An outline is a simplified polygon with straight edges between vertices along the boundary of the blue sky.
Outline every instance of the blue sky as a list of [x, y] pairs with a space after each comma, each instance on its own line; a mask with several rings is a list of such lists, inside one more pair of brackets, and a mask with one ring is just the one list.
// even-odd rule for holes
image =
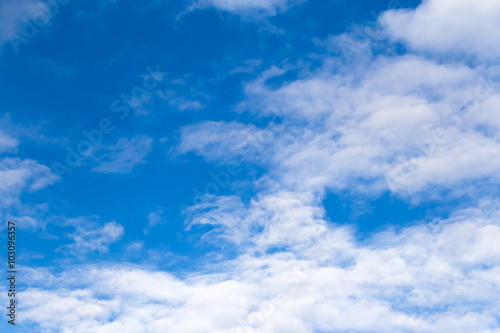
[[[500, 293], [499, 203], [500, 93], [499, 5], [486, 0], [429, 1], [249, 0], [90, 0], [4, 0], [0, 5], [0, 210], [3, 221], [14, 220], [19, 225], [20, 319], [16, 329], [21, 332], [337, 332], [500, 332], [497, 300]], [[7, 301], [4, 285], [0, 299]], [[3, 225], [2, 245], [7, 237]]]

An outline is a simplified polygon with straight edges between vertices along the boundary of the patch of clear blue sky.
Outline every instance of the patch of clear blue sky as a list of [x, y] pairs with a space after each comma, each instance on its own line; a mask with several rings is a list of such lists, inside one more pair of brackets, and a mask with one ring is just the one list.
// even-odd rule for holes
[[[118, 6], [95, 1], [71, 1], [29, 44], [20, 46], [20, 52], [15, 55], [8, 44], [2, 49], [0, 71], [0, 111], [9, 113], [14, 123], [29, 125], [42, 125], [44, 135], [51, 138], [65, 138], [73, 148], [83, 137], [81, 130], [95, 128], [103, 117], [111, 118], [118, 130], [104, 137], [104, 144], [114, 144], [121, 136], [150, 135], [156, 139], [153, 151], [147, 158], [147, 164], [139, 165], [132, 175], [91, 173], [89, 165], [77, 168], [71, 173], [64, 175], [62, 181], [39, 192], [24, 195], [22, 200], [49, 204], [51, 214], [71, 217], [93, 215], [99, 216], [101, 223], [115, 220], [126, 228], [123, 240], [112, 246], [109, 256], [139, 262], [143, 261], [143, 257], [123, 257], [124, 247], [134, 241], [143, 241], [146, 248], [172, 252], [192, 259], [191, 264], [181, 260], [176, 266], [187, 268], [205, 255], [210, 248], [196, 246], [194, 234], [184, 231], [183, 220], [178, 208], [180, 204], [191, 204], [195, 187], [201, 190], [210, 179], [209, 172], [223, 170], [223, 166], [211, 164], [191, 154], [172, 159], [167, 154], [168, 149], [177, 143], [179, 127], [204, 120], [253, 121], [246, 113], [234, 113], [233, 106], [242, 100], [242, 83], [252, 79], [271, 65], [281, 65], [284, 59], [293, 62], [319, 50], [311, 40], [345, 32], [352, 23], [362, 24], [374, 20], [374, 15], [388, 8], [389, 1], [338, 1], [310, 0], [280, 15], [264, 19], [285, 32], [277, 35], [263, 28], [262, 20], [242, 19], [238, 16], [209, 9], [192, 12], [176, 20], [181, 8], [172, 1], [149, 7], [141, 5], [139, 1], [118, 1]], [[159, 88], [194, 98], [198, 96], [207, 108], [196, 111], [177, 111], [165, 101], [157, 100], [147, 106], [151, 113], [146, 116], [132, 116], [121, 122], [110, 110], [111, 102], [139, 84], [146, 67], [156, 65], [169, 74]], [[425, 215], [426, 207], [410, 208], [406, 202], [398, 202], [386, 196], [375, 199], [372, 211], [352, 219], [348, 207], [352, 205], [351, 199], [331, 196], [324, 201], [328, 215], [358, 225], [363, 232], [369, 232], [381, 225], [410, 221]], [[64, 235], [72, 229], [48, 223], [45, 233], [23, 232], [21, 236], [27, 250], [46, 254], [43, 259], [31, 259], [27, 264], [44, 266], [56, 260], [68, 260], [52, 250], [70, 241]], [[22, 142], [19, 151], [19, 157], [35, 159], [46, 165], [65, 159], [64, 144], [42, 144], [34, 140]], [[150, 234], [144, 234], [147, 214], [160, 206], [166, 223], [155, 227]], [[256, 72], [228, 75], [233, 68], [245, 66], [248, 59], [258, 59], [263, 62], [254, 68]], [[247, 180], [264, 171], [245, 164], [244, 171], [232, 180]], [[418, 6], [418, 1], [401, 1], [401, 8]], [[291, 78], [284, 76], [273, 83], [278, 85]], [[233, 194], [229, 187], [221, 190], [220, 194]], [[169, 138], [163, 147], [158, 138]], [[178, 79], [186, 80], [184, 84], [172, 83]], [[96, 253], [89, 261], [101, 259]], [[192, 96], [192, 90], [205, 94]]]
[[455, 200], [425, 201], [418, 203], [412, 204], [403, 198], [387, 193], [370, 197], [354, 197], [348, 194], [342, 193], [329, 193], [323, 201], [323, 205], [326, 211], [327, 218], [330, 222], [341, 225], [348, 225], [353, 226], [356, 232], [356, 238], [361, 241], [368, 240], [372, 236], [377, 233], [391, 228], [397, 230], [408, 226], [432, 222], [435, 219], [446, 218], [452, 210], [464, 203], [465, 198], [458, 198]]

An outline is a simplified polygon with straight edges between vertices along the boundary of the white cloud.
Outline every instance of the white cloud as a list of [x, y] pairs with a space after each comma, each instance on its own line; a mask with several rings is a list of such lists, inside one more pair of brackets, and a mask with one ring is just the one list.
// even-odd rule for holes
[[[306, 333], [318, 331], [381, 332], [396, 331], [419, 332], [498, 332], [498, 306], [500, 259], [500, 248], [496, 240], [500, 235], [498, 202], [485, 202], [482, 208], [458, 211], [449, 219], [381, 234], [363, 244], [354, 241], [347, 231], [333, 227], [326, 228], [324, 220], [318, 219], [304, 223], [311, 207], [277, 198], [267, 209], [274, 209], [274, 217], [293, 224], [298, 246], [285, 252], [254, 256], [252, 246], [232, 262], [222, 262], [219, 267], [209, 266], [211, 271], [195, 273], [182, 280], [166, 273], [132, 267], [89, 266], [67, 271], [63, 274], [34, 279], [31, 287], [20, 295], [23, 300], [22, 317], [26, 323], [36, 323], [48, 332], [69, 331], [79, 332], [160, 331], [193, 333], [216, 332], [289, 332]], [[299, 237], [300, 233], [316, 225], [322, 230], [314, 237]], [[27, 274], [40, 276], [48, 273], [30, 269]], [[270, 229], [261, 234], [273, 234]], [[295, 206], [295, 211], [286, 210]]]
[[13, 138], [8, 135], [3, 131], [0, 131], [0, 153], [15, 151], [19, 145], [19, 141], [17, 139]]
[[258, 157], [258, 152], [265, 146], [269, 144], [274, 136], [271, 130], [260, 130], [251, 124], [247, 125], [236, 122], [220, 122], [209, 121], [198, 124], [189, 125], [182, 128], [181, 141], [177, 149], [177, 153], [195, 152], [204, 156], [211, 161], [218, 160], [225, 162], [232, 160], [250, 159]]
[[57, 176], [54, 175], [49, 168], [36, 162], [36, 161], [28, 159], [22, 160], [18, 158], [9, 158], [5, 157], [0, 160], [0, 197], [2, 202], [1, 206], [3, 210], [15, 205], [20, 205], [20, 197], [23, 192], [32, 192], [37, 191], [57, 181]]
[[36, 0], [4, 0], [0, 5], [0, 44], [2, 44], [9, 40], [12, 34], [22, 34], [22, 26], [31, 19], [34, 14], [44, 11], [46, 7], [44, 2]]
[[155, 226], [161, 223], [162, 221], [162, 216], [163, 212], [161, 209], [157, 209], [157, 210], [150, 212], [147, 217], [148, 221], [148, 226], [151, 227]]
[[[240, 287], [235, 299], [240, 300], [240, 324], [219, 320], [218, 314], [188, 307], [189, 299], [175, 310], [201, 314], [202, 327], [182, 327], [185, 332], [238, 332], [287, 332], [500, 332], [497, 297], [500, 293], [499, 266], [500, 247], [494, 241], [500, 234], [498, 201], [482, 200], [479, 207], [456, 211], [448, 219], [427, 221], [421, 225], [378, 233], [363, 243], [356, 242], [351, 229], [326, 223], [321, 203], [325, 190], [346, 191], [371, 196], [391, 191], [412, 201], [455, 198], [459, 196], [482, 197], [484, 185], [498, 189], [500, 165], [499, 119], [497, 110], [500, 105], [499, 84], [492, 79], [499, 76], [498, 66], [429, 59], [422, 55], [373, 55], [368, 48], [348, 66], [336, 57], [325, 57], [321, 68], [309, 72], [301, 68], [299, 78], [272, 89], [266, 81], [284, 74], [286, 69], [272, 68], [245, 87], [246, 98], [239, 109], [261, 116], [279, 116], [286, 129], [263, 144], [258, 143], [249, 155], [244, 148], [260, 133], [272, 132], [270, 128], [231, 122], [206, 122], [185, 127], [181, 133], [180, 152], [195, 152], [210, 161], [226, 162], [234, 159], [259, 163], [267, 167], [267, 174], [254, 183], [255, 198], [246, 204], [235, 197], [217, 197], [190, 208], [189, 227], [198, 224], [215, 226], [207, 238], [239, 244], [239, 258], [209, 270], [219, 272], [184, 280], [187, 286], [193, 287], [193, 297], [202, 300], [195, 282], [215, 286], [212, 281], [222, 276], [224, 283], [238, 283]], [[430, 37], [420, 48], [434, 52], [464, 51], [459, 47], [449, 46], [457, 40], [452, 39], [441, 44]], [[454, 22], [451, 26], [468, 24], [482, 17], [472, 10], [472, 17]], [[168, 319], [157, 324], [164, 330], [176, 330], [177, 326]], [[431, 2], [425, 3], [400, 24], [407, 24]], [[464, 50], [474, 52], [475, 43], [466, 34]], [[186, 316], [176, 311], [171, 317], [180, 320]], [[443, 1], [443, 5], [454, 6], [453, 2]], [[430, 22], [423, 30], [434, 28]], [[443, 29], [435, 33], [453, 33]], [[403, 35], [411, 42], [412, 34]]]
[[116, 145], [105, 146], [100, 149], [105, 152], [99, 156], [99, 164], [92, 169], [92, 171], [102, 173], [119, 173], [123, 174], [132, 172], [135, 166], [146, 163], [144, 159], [152, 150], [153, 138], [146, 136], [136, 136], [130, 139], [123, 138], [118, 141]]
[[[21, 159], [17, 157], [5, 157], [5, 154], [16, 154], [18, 149], [19, 140], [6, 133], [12, 128], [9, 119], [7, 124], [3, 124], [4, 129], [0, 129], [0, 219], [14, 221], [19, 228], [36, 230], [40, 227], [44, 226], [41, 216], [47, 211], [47, 204], [32, 204], [21, 201], [22, 193], [30, 193], [38, 191], [58, 181], [58, 177], [46, 166], [38, 163], [37, 161], [29, 159]], [[3, 224], [0, 229], [6, 227]], [[6, 119], [2, 118], [2, 123]]]
[[124, 232], [123, 226], [114, 222], [107, 223], [102, 226], [97, 228], [83, 220], [83, 223], [77, 223], [75, 231], [67, 236], [75, 242], [70, 244], [62, 246], [61, 249], [78, 256], [86, 254], [86, 253], [96, 251], [102, 253], [108, 252], [110, 245], [118, 241], [123, 236]]
[[491, 59], [500, 56], [500, 45], [494, 41], [500, 39], [500, 2], [487, 0], [426, 0], [415, 10], [394, 10], [386, 12], [381, 16], [380, 20], [386, 27], [391, 36], [395, 39], [406, 41], [413, 49], [436, 52], [440, 54], [459, 54], [472, 56], [482, 59], [487, 58]]
[[[33, 204], [22, 200], [23, 193], [31, 193], [39, 191], [55, 183], [60, 179], [52, 172], [50, 168], [31, 159], [22, 159], [16, 156], [20, 142], [20, 138], [30, 137], [39, 134], [36, 129], [16, 125], [10, 120], [10, 116], [7, 114], [0, 119], [0, 219], [14, 221], [19, 228], [35, 230], [45, 227], [45, 222], [42, 217], [48, 209], [48, 205], [44, 203]], [[0, 229], [6, 227], [0, 225]], [[38, 139], [40, 142], [40, 135]]]
[[[284, 84], [278, 88], [270, 88], [266, 83], [268, 79], [283, 74], [284, 70], [273, 68], [245, 87], [247, 98], [239, 107], [258, 115], [282, 117], [285, 130], [274, 136], [273, 125], [263, 128], [235, 123], [207, 122], [183, 128], [180, 146], [180, 152], [193, 151], [212, 161], [244, 160], [263, 163], [270, 168], [270, 176], [291, 190], [323, 192], [325, 188], [375, 194], [388, 189], [403, 196], [412, 195], [414, 199], [426, 189], [436, 187], [445, 190], [460, 184], [488, 177], [494, 182], [499, 182], [500, 161], [493, 155], [493, 151], [500, 150], [498, 116], [493, 110], [499, 106], [499, 84], [478, 74], [482, 72], [496, 72], [498, 68], [470, 67], [459, 64], [442, 64], [410, 55], [394, 57], [377, 56], [368, 64], [353, 65], [350, 71], [344, 71], [336, 58], [326, 59], [324, 67], [314, 72], [302, 72], [301, 78]], [[263, 135], [271, 140], [255, 140]]]
[[284, 11], [292, 5], [306, 1], [304, 0], [197, 0], [195, 3], [194, 8], [203, 8], [211, 6], [222, 10], [243, 14], [255, 11], [261, 12], [267, 15], [275, 15], [279, 11]]
[[156, 210], [150, 212], [146, 217], [148, 222], [146, 228], [142, 231], [146, 234], [149, 234], [151, 229], [154, 227], [159, 225], [165, 223], [165, 219], [163, 210], [161, 208], [157, 208]]
[[189, 99], [184, 96], [176, 96], [176, 93], [172, 91], [165, 91], [163, 92], [158, 92], [158, 95], [163, 99], [168, 100], [168, 104], [173, 107], [179, 111], [194, 110], [200, 110], [206, 107], [203, 103], [198, 100], [193, 99]]
[[205, 108], [206, 106], [201, 103], [200, 101], [194, 100], [188, 100], [182, 97], [178, 97], [169, 101], [170, 105], [175, 107], [176, 108], [180, 111], [191, 110], [200, 110]]
[[[209, 263], [197, 272], [179, 277], [152, 269], [108, 265], [75, 267], [59, 275], [42, 270], [26, 271], [34, 277], [30, 288], [22, 293], [23, 305], [21, 317], [48, 332], [72, 331], [77, 332], [181, 332], [185, 333], [276, 332], [306, 333], [319, 332], [499, 332], [500, 258], [500, 203], [494, 199], [478, 200], [479, 206], [456, 211], [447, 218], [424, 221], [421, 225], [381, 232], [362, 242], [356, 241], [352, 229], [327, 222], [321, 202], [327, 189], [375, 195], [390, 191], [413, 200], [430, 200], [442, 191], [456, 195], [482, 196], [482, 185], [498, 187], [500, 170], [499, 119], [497, 111], [500, 101], [498, 86], [488, 80], [490, 74], [498, 74], [499, 67], [430, 60], [418, 55], [375, 56], [368, 52], [361, 60], [346, 67], [337, 57], [325, 57], [323, 67], [313, 71], [302, 70], [299, 78], [273, 89], [266, 80], [284, 73], [284, 69], [272, 68], [246, 87], [246, 99], [240, 107], [258, 116], [277, 116], [283, 120], [278, 136], [275, 123], [262, 128], [235, 122], [205, 122], [184, 127], [178, 149], [180, 153], [195, 152], [210, 161], [251, 161], [267, 167], [267, 174], [255, 182], [255, 197], [246, 203], [236, 197], [215, 197], [189, 208], [188, 226], [209, 225], [216, 227], [207, 236], [240, 246], [235, 259]], [[78, 231], [72, 236], [81, 242], [72, 245], [78, 250], [103, 250], [124, 232], [117, 224], [102, 229]], [[457, 40], [450, 34], [451, 39], [439, 45], [438, 39], [414, 45], [432, 51], [447, 52]], [[437, 2], [428, 1], [407, 17], [408, 24], [427, 7], [437, 6]], [[494, 54], [496, 45], [489, 49], [479, 41], [471, 42], [466, 35], [464, 41], [470, 47], [477, 45]], [[451, 23], [466, 26], [474, 20], [468, 18]], [[484, 13], [472, 9], [471, 15], [479, 21]], [[418, 41], [407, 28], [404, 39]], [[273, 8], [278, 3], [266, 2], [261, 9]], [[441, 1], [442, 5], [454, 9], [452, 1]], [[119, 161], [138, 160], [133, 158], [113, 158]], [[483, 80], [476, 73], [487, 73]], [[475, 191], [467, 184], [479, 185]]]
[[188, 230], [194, 226], [207, 225], [223, 228], [216, 228], [212, 231], [204, 234], [202, 240], [209, 243], [221, 245], [222, 242], [227, 241], [241, 245], [248, 242], [248, 237], [251, 233], [251, 229], [255, 224], [246, 219], [247, 208], [238, 197], [233, 196], [231, 197], [211, 197], [203, 198], [201, 203], [190, 207], [184, 212], [189, 219], [186, 221]]

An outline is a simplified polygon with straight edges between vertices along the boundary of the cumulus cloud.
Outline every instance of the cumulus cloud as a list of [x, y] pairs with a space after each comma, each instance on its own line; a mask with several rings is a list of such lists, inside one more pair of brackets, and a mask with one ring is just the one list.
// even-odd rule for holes
[[[273, 215], [294, 224], [295, 235], [305, 230], [304, 224], [320, 226], [322, 231], [314, 237], [302, 237], [300, 248], [278, 253], [264, 252], [256, 258], [253, 246], [232, 261], [206, 271], [181, 279], [166, 273], [126, 266], [104, 267], [92, 266], [73, 269], [59, 276], [33, 270], [28, 273], [35, 276], [49, 274], [48, 278], [34, 279], [35, 283], [22, 294], [25, 325], [32, 324], [48, 332], [67, 331], [83, 332], [156, 331], [183, 332], [308, 332], [323, 331], [378, 332], [397, 331], [420, 332], [498, 332], [498, 308], [496, 300], [500, 290], [498, 277], [500, 250], [496, 241], [500, 234], [498, 201], [484, 201], [481, 207], [455, 212], [450, 218], [400, 230], [382, 233], [362, 244], [350, 239], [348, 231], [326, 225], [321, 219], [307, 220], [311, 207], [297, 207], [291, 212], [286, 210], [297, 204], [282, 202]], [[265, 230], [262, 235], [271, 234], [272, 230]]]
[[[260, 119], [277, 117], [266, 125], [235, 122], [209, 121], [183, 127], [178, 153], [195, 152], [211, 162], [249, 161], [265, 168], [265, 174], [255, 181], [253, 199], [245, 201], [235, 196], [212, 197], [187, 209], [187, 227], [212, 226], [207, 239], [234, 245], [231, 258], [208, 263], [197, 272], [177, 276], [150, 268], [105, 264], [76, 267], [59, 274], [39, 269], [28, 270], [33, 282], [23, 293], [22, 317], [27, 327], [52, 332], [68, 331], [83, 332], [260, 332], [264, 333], [363, 332], [500, 332], [498, 297], [500, 293], [500, 204], [497, 198], [483, 198], [483, 186], [499, 187], [499, 118], [497, 110], [500, 104], [499, 85], [494, 79], [499, 72], [498, 66], [488, 64], [437, 60], [425, 52], [377, 54], [368, 50], [347, 67], [338, 56], [324, 55], [322, 67], [312, 70], [301, 68], [298, 78], [268, 85], [269, 78], [278, 78], [289, 69], [271, 68], [245, 87], [245, 99], [239, 108]], [[351, 228], [327, 221], [322, 201], [327, 190], [350, 192], [370, 198], [389, 191], [410, 201], [433, 200], [436, 196], [445, 201], [460, 195], [476, 196], [476, 204], [453, 211], [448, 217], [423, 221], [418, 225], [379, 232], [361, 242], [357, 240]], [[443, 8], [456, 9], [460, 14], [474, 2], [464, 1], [426, 1], [415, 10], [391, 12], [393, 19], [385, 31], [396, 36], [390, 24], [403, 25], [401, 38], [426, 51], [445, 53], [483, 47], [491, 56], [497, 49], [479, 40], [473, 41], [465, 35], [463, 47], [455, 45], [459, 33], [477, 20], [491, 21], [499, 8], [480, 1], [477, 9], [469, 11], [470, 17], [450, 23], [449, 40], [439, 43], [441, 36], [429, 36], [424, 43], [413, 32], [412, 25], [418, 23], [423, 30], [441, 25], [431, 15], [443, 16], [445, 24], [451, 14], [439, 11]], [[123, 231], [118, 225], [112, 224], [96, 230], [77, 230], [73, 237], [83, 250], [98, 250], [120, 237]], [[253, 2], [272, 7], [282, 2]], [[428, 22], [417, 18], [425, 14], [431, 18]], [[496, 43], [494, 32], [488, 42]]]
[[388, 11], [381, 16], [380, 21], [386, 26], [387, 30], [392, 38], [406, 42], [414, 49], [424, 51], [430, 51], [442, 54], [468, 55], [482, 59], [492, 59], [500, 55], [500, 46], [492, 41], [500, 39], [500, 3], [496, 1], [482, 0], [477, 1], [463, 0], [427, 0], [415, 10], [394, 10]]
[[330, 58], [321, 69], [308, 73], [302, 72], [303, 77], [274, 88], [267, 85], [267, 79], [283, 74], [284, 70], [273, 68], [245, 87], [247, 98], [239, 107], [262, 116], [276, 116], [284, 119], [285, 130], [262, 145], [255, 145], [252, 154], [243, 154], [244, 148], [260, 133], [270, 132], [275, 123], [263, 128], [235, 123], [203, 123], [186, 127], [182, 132], [181, 151], [193, 151], [210, 159], [226, 160], [231, 156], [245, 156], [250, 161], [265, 161], [274, 177], [291, 189], [323, 191], [325, 187], [329, 189], [376, 193], [389, 190], [403, 196], [416, 195], [427, 189], [437, 187], [445, 190], [458, 184], [488, 177], [498, 183], [499, 162], [492, 152], [499, 149], [498, 116], [492, 109], [499, 96], [499, 84], [480, 71], [497, 71], [495, 66], [486, 69], [482, 67], [473, 68], [457, 63], [444, 64], [412, 55], [376, 57], [368, 64], [353, 65], [350, 71], [343, 71], [337, 58]]
[[[321, 203], [326, 190], [345, 191], [370, 197], [389, 191], [415, 202], [437, 199], [446, 200], [460, 196], [482, 198], [484, 187], [497, 188], [500, 180], [498, 109], [500, 105], [497, 65], [439, 60], [421, 51], [453, 56], [460, 52], [481, 58], [481, 46], [488, 57], [496, 53], [492, 35], [483, 34], [477, 39], [467, 38], [480, 32], [469, 26], [485, 16], [485, 28], [499, 14], [497, 8], [484, 2], [467, 12], [470, 16], [446, 26], [453, 12], [433, 12], [436, 18], [443, 17], [443, 21], [420, 22], [411, 30], [414, 21], [429, 8], [473, 8], [473, 1], [446, 2], [427, 1], [415, 10], [388, 12], [383, 15], [385, 33], [399, 34], [418, 52], [376, 55], [364, 46], [349, 67], [337, 56], [325, 56], [322, 68], [309, 71], [302, 68], [298, 79], [286, 81], [277, 87], [267, 83], [270, 78], [278, 78], [289, 69], [271, 68], [245, 87], [246, 99], [238, 108], [260, 117], [280, 117], [285, 130], [248, 154], [244, 148], [260, 133], [267, 133], [277, 122], [262, 126], [230, 122], [206, 122], [185, 127], [182, 132], [180, 150], [195, 152], [208, 160], [225, 162], [234, 157], [266, 166], [267, 173], [254, 184], [257, 195], [247, 204], [235, 197], [219, 197], [191, 207], [189, 225], [212, 225], [209, 238], [244, 245], [237, 260], [217, 270], [227, 281], [240, 284], [239, 299], [246, 304], [239, 324], [229, 323], [212, 314], [207, 314], [206, 324], [215, 332], [314, 332], [448, 332], [497, 332], [500, 325], [496, 307], [500, 284], [494, 274], [499, 271], [498, 248], [494, 242], [500, 231], [498, 200], [482, 199], [478, 207], [454, 211], [449, 218], [430, 220], [417, 226], [380, 232], [362, 243], [356, 241], [351, 229], [326, 223]], [[282, 278], [291, 273], [295, 286]], [[458, 39], [462, 30], [467, 30], [463, 40]], [[203, 328], [193, 327], [190, 332], [201, 332]], [[405, 26], [395, 33], [397, 23]], [[331, 38], [330, 43], [339, 43], [339, 38]], [[424, 37], [433, 28], [435, 35]], [[168, 330], [175, 330], [176, 326], [163, 326]]]

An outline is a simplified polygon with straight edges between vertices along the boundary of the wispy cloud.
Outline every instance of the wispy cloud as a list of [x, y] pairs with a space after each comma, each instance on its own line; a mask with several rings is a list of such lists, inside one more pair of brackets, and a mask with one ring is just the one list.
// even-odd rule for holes
[[146, 234], [149, 234], [151, 229], [157, 226], [166, 222], [165, 219], [163, 210], [161, 208], [157, 208], [156, 210], [149, 212], [149, 213], [146, 218], [147, 218], [147, 225], [145, 229], [142, 231]]
[[195, 3], [194, 8], [203, 8], [211, 6], [226, 11], [234, 12], [240, 14], [262, 13], [266, 15], [275, 15], [279, 11], [286, 11], [291, 5], [306, 1], [304, 0], [197, 0]]
[[98, 165], [90, 169], [94, 172], [105, 173], [116, 173], [123, 174], [132, 172], [135, 166], [145, 163], [145, 157], [152, 151], [153, 138], [146, 136], [136, 136], [130, 139], [122, 138], [114, 145], [109, 145], [101, 148], [101, 152], [98, 157]]
[[79, 223], [75, 224], [76, 230], [67, 236], [75, 242], [60, 247], [60, 250], [70, 253], [77, 256], [83, 256], [89, 252], [93, 252], [96, 251], [100, 253], [108, 252], [109, 246], [119, 240], [123, 236], [124, 232], [123, 226], [113, 221], [105, 224], [101, 227], [96, 226], [95, 223], [90, 223], [85, 219], [78, 219]]
[[18, 203], [20, 195], [24, 192], [33, 192], [41, 189], [56, 182], [59, 179], [51, 172], [50, 168], [40, 164], [33, 160], [23, 160], [16, 158], [5, 157], [0, 160], [0, 194], [2, 201], [2, 205], [1, 206], [5, 208]]
[[14, 35], [22, 35], [23, 33], [22, 29], [31, 19], [34, 14], [44, 11], [46, 7], [44, 2], [36, 0], [4, 0], [0, 5], [0, 45], [4, 44], [11, 38], [15, 38]]
[[5, 132], [0, 130], [0, 153], [12, 151], [16, 150], [19, 144], [19, 142], [17, 139], [13, 138], [5, 133]]

